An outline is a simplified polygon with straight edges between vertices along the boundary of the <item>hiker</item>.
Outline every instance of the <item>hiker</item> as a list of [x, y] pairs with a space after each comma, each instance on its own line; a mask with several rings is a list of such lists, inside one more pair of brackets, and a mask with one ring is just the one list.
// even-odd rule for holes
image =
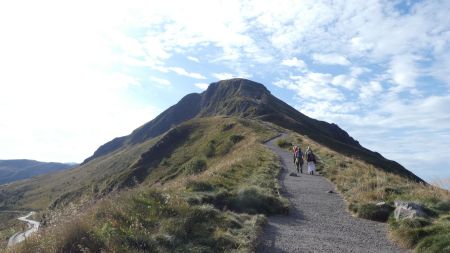
[[303, 154], [299, 145], [295, 153], [294, 154], [294, 162], [296, 166], [297, 170], [298, 173], [302, 173], [303, 159]]
[[311, 147], [308, 147], [306, 153], [306, 157], [308, 169], [308, 173], [311, 175], [313, 175], [315, 170], [316, 160], [315, 156], [310, 148]]
[[296, 145], [294, 145], [293, 148], [293, 161], [295, 165], [296, 159], [296, 153], [299, 147]]

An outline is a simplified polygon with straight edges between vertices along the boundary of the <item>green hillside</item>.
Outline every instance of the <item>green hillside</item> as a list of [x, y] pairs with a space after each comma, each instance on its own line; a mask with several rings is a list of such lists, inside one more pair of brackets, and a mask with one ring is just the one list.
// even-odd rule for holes
[[[431, 214], [425, 222], [411, 226], [390, 221], [392, 238], [400, 242], [406, 242], [405, 247], [435, 247], [435, 242], [448, 228], [448, 214], [450, 203], [448, 192], [429, 185], [399, 164], [363, 147], [337, 125], [309, 118], [275, 97], [263, 85], [244, 79], [232, 79], [213, 83], [204, 93], [188, 95], [154, 119], [133, 131], [130, 135], [119, 137], [103, 145], [79, 166], [69, 170], [0, 186], [0, 210], [37, 210], [43, 227], [39, 235], [10, 250], [14, 252], [129, 252], [251, 252], [255, 246], [255, 241], [267, 215], [288, 213], [288, 204], [280, 195], [278, 180], [281, 165], [279, 159], [264, 146], [263, 142], [282, 133], [288, 133], [290, 137], [283, 141], [287, 149], [294, 143], [313, 146], [320, 156], [319, 170], [336, 185], [348, 202], [349, 210], [362, 218], [378, 219], [380, 212], [373, 206], [382, 200], [392, 207], [394, 200], [410, 200], [423, 203]], [[0, 239], [3, 243], [13, 233], [19, 230], [21, 226], [0, 227]], [[11, 216], [4, 216], [3, 221], [14, 223]], [[390, 211], [383, 213], [385, 220], [391, 216]]]
[[[154, 142], [147, 152], [151, 152], [155, 149], [169, 150], [171, 152], [159, 152], [158, 162], [152, 162], [145, 173], [130, 170], [109, 181], [109, 189], [130, 186], [130, 178], [140, 175], [140, 185], [102, 199], [78, 213], [71, 209], [71, 221], [60, 223], [44, 232], [44, 237], [24, 243], [14, 250], [21, 252], [35, 251], [50, 252], [75, 250], [79, 245], [94, 250], [137, 252], [143, 250], [152, 250], [164, 252], [194, 252], [198, 251], [211, 252], [233, 250], [245, 252], [253, 249], [259, 228], [264, 221], [263, 215], [288, 213], [288, 205], [279, 195], [278, 177], [279, 163], [276, 156], [264, 148], [261, 142], [278, 134], [274, 127], [254, 121], [232, 118], [214, 117], [191, 120], [171, 130]], [[160, 144], [174, 132], [178, 133], [176, 142], [171, 142], [170, 150]], [[146, 157], [145, 152], [130, 168], [143, 168]], [[88, 197], [93, 193], [84, 192]], [[116, 158], [123, 155], [119, 153]]]
[[[142, 155], [130, 164], [129, 169], [103, 184], [108, 191], [115, 192], [79, 208], [66, 207], [64, 217], [70, 217], [66, 222], [54, 217], [47, 217], [49, 224], [56, 224], [44, 230], [41, 237], [35, 237], [12, 250], [16, 252], [57, 252], [61, 251], [83, 252], [76, 249], [115, 252], [253, 252], [258, 235], [267, 215], [288, 213], [288, 204], [279, 194], [278, 176], [281, 165], [277, 157], [261, 144], [281, 132], [289, 133], [289, 137], [279, 143], [289, 149], [293, 143], [311, 146], [320, 159], [318, 170], [335, 184], [347, 201], [350, 211], [359, 217], [377, 220], [380, 216], [373, 203], [384, 201], [392, 206], [395, 200], [409, 200], [422, 203], [432, 215], [415, 223], [400, 223], [390, 220], [391, 238], [406, 247], [417, 247], [417, 252], [438, 252], [426, 250], [438, 247], [450, 227], [448, 216], [450, 209], [450, 196], [448, 192], [431, 186], [422, 184], [383, 170], [356, 158], [347, 156], [322, 145], [306, 136], [260, 121], [223, 117], [211, 117], [192, 120], [182, 124], [152, 141]], [[168, 140], [173, 140], [171, 136], [175, 136], [176, 141], [170, 142], [170, 149], [163, 144]], [[115, 159], [119, 160], [123, 153], [116, 153]], [[85, 196], [94, 197], [92, 192], [86, 191]]]

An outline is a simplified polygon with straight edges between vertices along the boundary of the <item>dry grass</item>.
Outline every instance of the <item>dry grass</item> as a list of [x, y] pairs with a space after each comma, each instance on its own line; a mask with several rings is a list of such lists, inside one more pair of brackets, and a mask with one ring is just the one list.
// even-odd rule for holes
[[447, 178], [443, 179], [438, 179], [432, 180], [431, 184], [440, 188], [445, 189], [450, 191], [450, 178]]
[[[448, 235], [450, 231], [450, 192], [444, 188], [448, 187], [449, 180], [444, 180], [435, 184], [442, 186], [420, 184], [398, 175], [386, 172], [384, 169], [375, 167], [356, 158], [342, 155], [318, 144], [305, 136], [291, 134], [289, 139], [302, 144], [302, 149], [309, 145], [319, 157], [318, 170], [326, 177], [336, 185], [337, 189], [341, 192], [348, 204], [349, 210], [358, 216], [380, 221], [379, 212], [374, 204], [378, 202], [385, 202], [391, 206], [390, 210], [392, 211], [394, 201], [399, 200], [416, 202], [424, 206], [429, 215], [424, 221], [419, 221], [400, 223], [390, 217], [389, 223], [391, 239], [405, 247], [414, 248], [416, 252], [449, 252], [450, 239]], [[383, 211], [389, 213], [389, 209]], [[388, 216], [380, 218], [384, 220]]]
[[[54, 227], [49, 227], [9, 252], [17, 252], [107, 252], [253, 252], [262, 225], [265, 221], [264, 214], [283, 212], [287, 211], [287, 204], [279, 195], [278, 175], [280, 166], [277, 157], [265, 148], [259, 141], [275, 135], [275, 131], [263, 126], [257, 132], [247, 126], [257, 123], [248, 121], [243, 125], [241, 120], [215, 118], [196, 121], [196, 130], [189, 137], [189, 141], [177, 148], [171, 156], [154, 168], [146, 180], [138, 187], [121, 192], [115, 196], [111, 195], [98, 202], [66, 222], [61, 222]], [[198, 160], [206, 161], [198, 167]], [[167, 181], [160, 180], [170, 175]]]

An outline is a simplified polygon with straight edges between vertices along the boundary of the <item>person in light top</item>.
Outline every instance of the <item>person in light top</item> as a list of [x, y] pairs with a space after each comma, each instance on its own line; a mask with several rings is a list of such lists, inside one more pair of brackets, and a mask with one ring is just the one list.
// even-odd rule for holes
[[316, 169], [316, 159], [314, 154], [311, 148], [310, 149], [309, 145], [306, 151], [306, 157], [308, 170], [308, 174], [313, 175]]
[[293, 148], [293, 159], [294, 165], [296, 160], [296, 156], [297, 150], [300, 148], [296, 145], [294, 145]]

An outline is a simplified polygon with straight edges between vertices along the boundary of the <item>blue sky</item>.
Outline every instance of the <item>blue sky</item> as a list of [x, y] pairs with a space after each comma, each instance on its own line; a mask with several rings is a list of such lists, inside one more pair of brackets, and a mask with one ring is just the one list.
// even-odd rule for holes
[[98, 146], [115, 137], [127, 134], [140, 125], [148, 121], [189, 93], [203, 91], [210, 82], [233, 77], [243, 77], [265, 84], [271, 92], [310, 117], [336, 123], [363, 145], [399, 162], [418, 175], [428, 180], [450, 178], [450, 26], [450, 1], [384, 1], [378, 0], [356, 1], [339, 0], [331, 1], [169, 1], [78, 1], [71, 3], [56, 1], [12, 1], [0, 3], [0, 116], [0, 159], [29, 158], [47, 161], [79, 162], [90, 155]]

